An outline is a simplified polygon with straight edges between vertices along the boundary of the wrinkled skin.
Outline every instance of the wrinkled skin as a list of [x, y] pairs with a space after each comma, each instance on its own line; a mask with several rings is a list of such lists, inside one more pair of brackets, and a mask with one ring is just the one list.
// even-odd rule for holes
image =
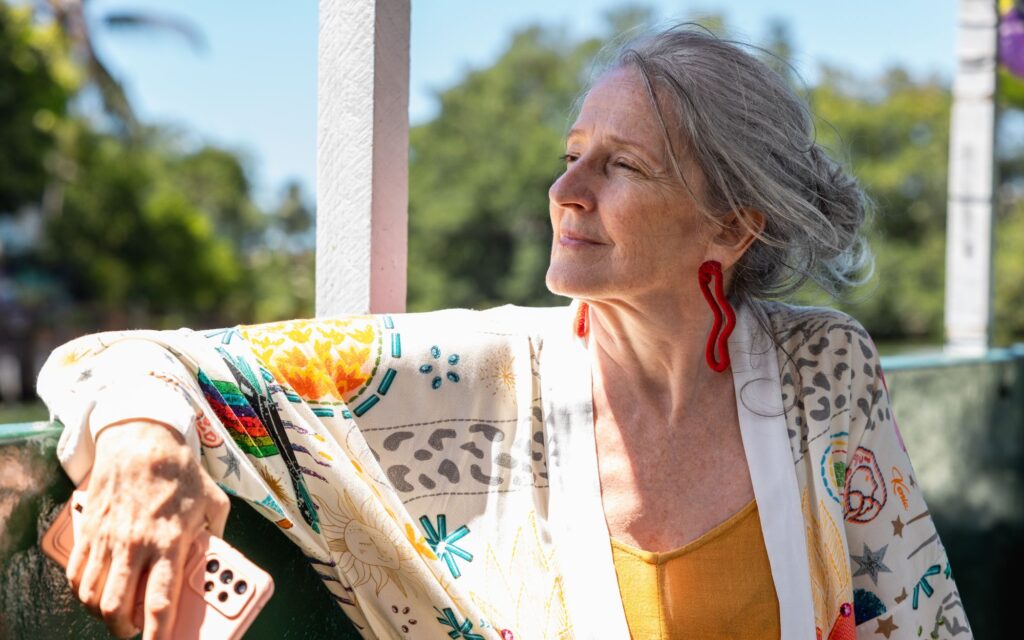
[[[176, 612], [183, 581], [183, 568], [193, 541], [206, 526], [216, 536], [222, 536], [230, 505], [229, 500], [206, 473], [179, 433], [157, 422], [133, 421], [112, 425], [99, 432], [96, 443], [96, 456], [86, 492], [84, 519], [67, 567], [67, 576], [75, 593], [92, 613], [101, 617], [113, 635], [123, 638], [137, 634], [141, 624], [145, 640], [172, 638]], [[143, 606], [135, 605], [144, 596]]]

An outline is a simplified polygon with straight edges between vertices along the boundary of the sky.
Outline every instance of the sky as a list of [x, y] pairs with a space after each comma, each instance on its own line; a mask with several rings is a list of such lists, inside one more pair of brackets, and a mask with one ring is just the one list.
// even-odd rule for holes
[[[245, 154], [259, 201], [272, 204], [288, 180], [298, 180], [312, 200], [315, 184], [318, 1], [308, 0], [90, 0], [87, 17], [95, 27], [98, 52], [123, 84], [143, 121], [173, 125], [189, 132], [198, 141], [209, 141]], [[698, 13], [723, 14], [734, 38], [756, 43], [763, 39], [769, 20], [781, 19], [789, 25], [796, 49], [795, 66], [809, 84], [816, 80], [822, 62], [870, 76], [898, 63], [916, 74], [938, 74], [949, 80], [953, 75], [956, 8], [954, 0], [863, 0], [854, 3], [835, 0], [706, 0], [699, 2], [653, 0], [639, 4], [653, 8], [660, 21], [679, 20]], [[412, 0], [410, 59], [410, 121], [415, 124], [429, 120], [437, 111], [436, 92], [457, 83], [467, 70], [489, 66], [504, 49], [517, 29], [536, 24], [564, 27], [571, 38], [602, 34], [607, 11], [631, 4], [617, 0]], [[186, 19], [200, 30], [207, 45], [199, 53], [174, 34], [134, 33], [102, 27], [103, 16], [123, 9]]]

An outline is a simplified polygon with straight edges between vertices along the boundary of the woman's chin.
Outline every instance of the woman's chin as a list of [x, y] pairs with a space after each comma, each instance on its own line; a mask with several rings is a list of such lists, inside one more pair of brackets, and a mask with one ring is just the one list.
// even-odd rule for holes
[[565, 265], [552, 264], [547, 271], [545, 282], [548, 289], [554, 294], [574, 298], [589, 298], [600, 297], [600, 293], [606, 288], [606, 284], [591, 270], [569, 267]]

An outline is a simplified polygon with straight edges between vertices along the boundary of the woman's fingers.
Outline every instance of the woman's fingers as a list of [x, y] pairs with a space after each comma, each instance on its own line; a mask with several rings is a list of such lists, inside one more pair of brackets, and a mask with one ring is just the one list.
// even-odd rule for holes
[[153, 565], [146, 584], [143, 640], [159, 640], [172, 639], [183, 577], [184, 563], [187, 554], [184, 549], [173, 551], [157, 560]]
[[75, 539], [66, 570], [66, 575], [73, 592], [77, 594], [82, 583], [82, 576], [91, 551], [91, 544], [89, 539], [84, 537]]
[[120, 639], [134, 636], [139, 630], [135, 623], [136, 595], [145, 558], [138, 554], [122, 549], [114, 551], [103, 591], [99, 601], [100, 612], [111, 633]]
[[145, 590], [148, 583], [149, 571], [148, 565], [141, 573], [136, 588], [136, 592], [134, 598], [134, 611], [132, 621], [135, 628], [139, 630], [143, 629], [145, 622]]
[[100, 616], [100, 599], [103, 592], [108, 571], [111, 561], [111, 550], [105, 538], [98, 536], [93, 542], [81, 576], [81, 581], [77, 589], [78, 597], [88, 610], [95, 615]]

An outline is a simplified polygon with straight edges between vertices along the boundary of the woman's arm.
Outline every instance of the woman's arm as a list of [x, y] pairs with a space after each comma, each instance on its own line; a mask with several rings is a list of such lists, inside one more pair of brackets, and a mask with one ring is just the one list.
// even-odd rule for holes
[[[86, 606], [103, 617], [115, 635], [130, 635], [143, 616], [135, 611], [136, 591], [146, 590], [145, 638], [170, 637], [181, 582], [180, 567], [191, 544], [205, 523], [219, 535], [228, 512], [225, 490], [257, 505], [312, 557], [327, 555], [313, 546], [298, 505], [304, 498], [293, 493], [281, 452], [293, 455], [289, 440], [271, 442], [266, 428], [271, 419], [256, 406], [269, 395], [267, 385], [258, 390], [258, 397], [246, 396], [232, 373], [241, 371], [263, 377], [262, 365], [238, 328], [216, 333], [135, 331], [84, 336], [55, 350], [41, 372], [38, 388], [53, 417], [65, 425], [57, 455], [76, 484], [90, 473], [86, 499], [91, 507], [83, 524], [82, 544], [76, 545], [67, 573], [73, 587]], [[321, 428], [291, 416], [295, 426]], [[272, 336], [273, 328], [260, 326], [251, 328]], [[304, 401], [295, 397], [299, 405], [283, 409], [305, 410]], [[317, 364], [329, 368], [330, 360]]]
[[[183, 442], [198, 442], [198, 463], [219, 488], [248, 502], [301, 548], [342, 610], [366, 637], [393, 635], [401, 625], [389, 613], [399, 597], [426, 619], [445, 607], [480, 617], [462, 595], [450, 595], [451, 563], [436, 556], [425, 537], [422, 511], [413, 516], [405, 505], [415, 498], [437, 497], [445, 488], [453, 495], [486, 493], [496, 482], [512, 483], [514, 471], [482, 453], [492, 443], [503, 442], [503, 432], [476, 417], [508, 416], [509, 423], [529, 422], [532, 386], [511, 384], [516, 379], [530, 381], [531, 349], [523, 329], [502, 330], [510, 313], [484, 314], [457, 310], [431, 314], [350, 317], [277, 323], [204, 332], [135, 332], [85, 337], [55, 351], [40, 377], [40, 394], [67, 429], [57, 452], [73, 480], [79, 481], [93, 463], [117, 465], [104, 492], [134, 526], [109, 527], [111, 555], [129, 555], [124, 549], [152, 546], [142, 533], [166, 512], [178, 512], [169, 537], [193, 535], [194, 514], [205, 510], [217, 518], [217, 505], [202, 503], [206, 485], [198, 481], [189, 494], [165, 493], [183, 486], [173, 475], [195, 477], [196, 467], [182, 460]], [[129, 427], [114, 423], [154, 421], [180, 441], [137, 446], [152, 453], [167, 472], [133, 476], [140, 464], [125, 453], [136, 453]], [[113, 487], [126, 480], [154, 489], [119, 496]], [[410, 457], [415, 449], [417, 460], [445, 453], [412, 475]], [[167, 505], [161, 514], [142, 502], [150, 494]], [[469, 473], [454, 474], [448, 468], [465, 455]], [[429, 587], [430, 598], [411, 597]], [[460, 410], [455, 418], [449, 409], [454, 401]], [[169, 557], [162, 566], [176, 567]], [[484, 450], [466, 448], [478, 442]]]
[[[92, 612], [102, 617], [113, 634], [119, 637], [133, 636], [144, 621], [144, 638], [171, 638], [181, 585], [181, 568], [193, 541], [204, 526], [222, 536], [230, 502], [201, 466], [195, 422], [203, 413], [186, 359], [176, 357], [167, 340], [180, 344], [191, 337], [189, 333], [140, 331], [98, 334], [77, 339], [53, 351], [40, 374], [38, 390], [54, 418], [66, 425], [58, 449], [59, 460], [77, 485], [88, 473], [87, 509], [82, 520], [81, 533], [69, 559], [67, 574], [74, 592]], [[145, 593], [144, 611], [136, 610], [137, 594]]]

